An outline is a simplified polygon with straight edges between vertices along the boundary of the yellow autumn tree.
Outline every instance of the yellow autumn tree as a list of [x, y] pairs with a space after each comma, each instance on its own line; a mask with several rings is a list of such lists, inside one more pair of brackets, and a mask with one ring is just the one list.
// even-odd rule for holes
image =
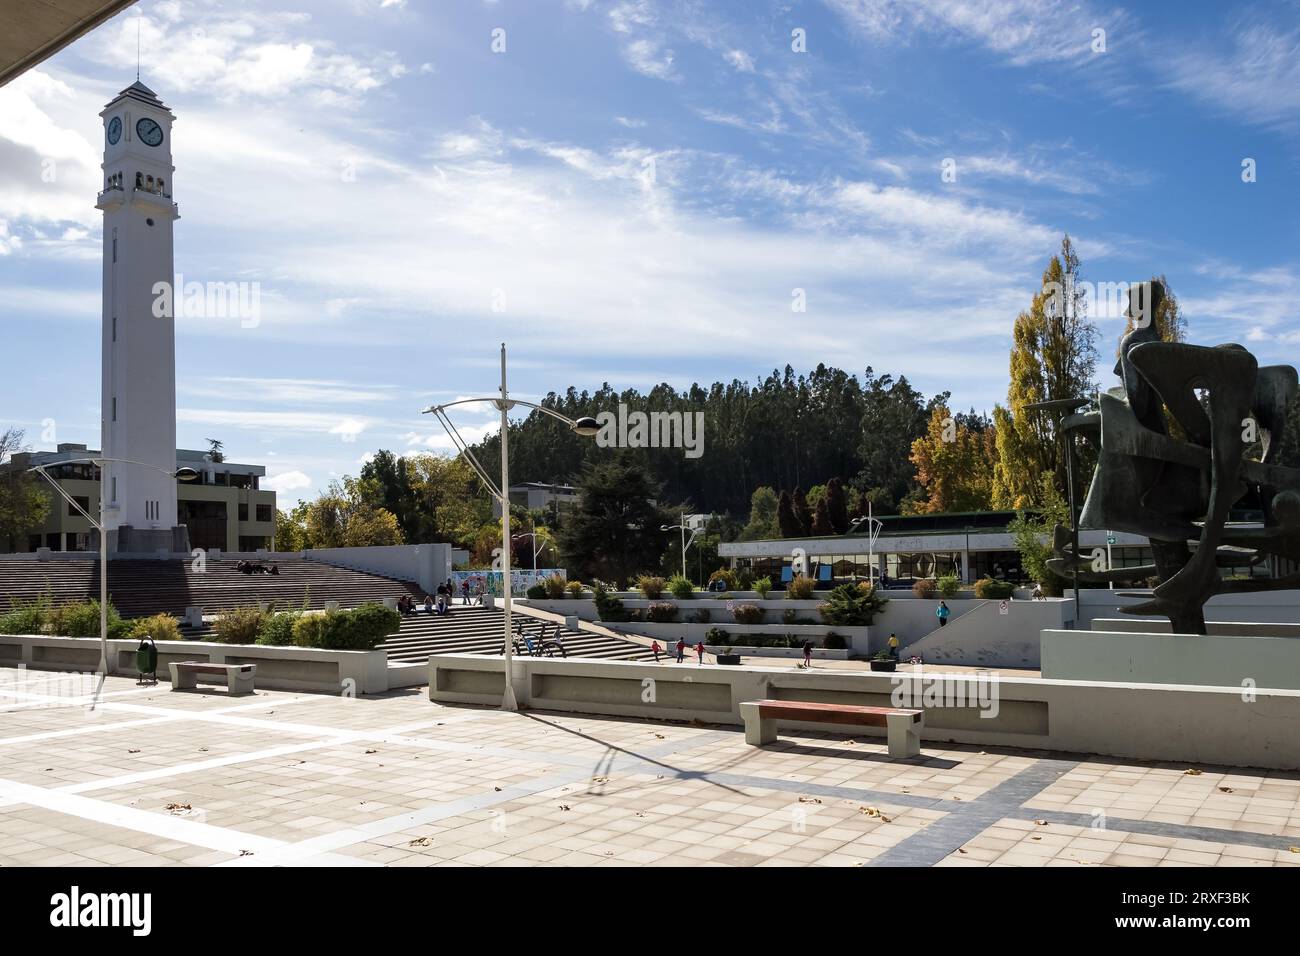
[[991, 506], [994, 467], [997, 455], [995, 432], [987, 420], [970, 416], [952, 416], [947, 406], [939, 405], [932, 410], [926, 435], [913, 441], [911, 457], [923, 495], [913, 496], [906, 504], [905, 513], [915, 514], [988, 510]]

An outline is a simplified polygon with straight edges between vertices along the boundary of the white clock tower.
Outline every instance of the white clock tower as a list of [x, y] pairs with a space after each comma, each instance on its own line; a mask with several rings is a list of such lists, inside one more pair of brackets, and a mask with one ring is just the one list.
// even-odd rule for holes
[[127, 459], [145, 464], [106, 464], [100, 492], [106, 496], [105, 523], [110, 551], [142, 553], [188, 551], [188, 535], [178, 521], [176, 478], [175, 354], [174, 316], [169, 309], [156, 309], [161, 283], [174, 283], [173, 224], [180, 215], [172, 197], [171, 127], [175, 117], [153, 92], [137, 80], [109, 103], [100, 115], [105, 123], [104, 186], [96, 205], [103, 213], [102, 447], [105, 458]]

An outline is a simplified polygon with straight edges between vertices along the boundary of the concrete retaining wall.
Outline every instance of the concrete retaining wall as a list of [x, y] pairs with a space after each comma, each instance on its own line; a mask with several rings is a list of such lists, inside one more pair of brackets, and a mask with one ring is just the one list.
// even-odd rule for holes
[[[1207, 621], [1207, 630], [1210, 635], [1223, 636], [1253, 636], [1300, 637], [1300, 623], [1270, 623], [1215, 621]], [[1173, 632], [1169, 620], [1128, 617], [1124, 618], [1093, 618], [1090, 629], [1097, 631], [1168, 634]]]
[[404, 581], [415, 582], [429, 594], [435, 593], [437, 586], [452, 577], [452, 550], [449, 544], [422, 544], [416, 545], [315, 549], [302, 552], [305, 558], [344, 568], [372, 573]]
[[[272, 689], [340, 693], [348, 680], [357, 694], [383, 693], [389, 689], [386, 651], [340, 651], [309, 648], [251, 645], [234, 645], [195, 641], [159, 641], [158, 679], [169, 680], [168, 663], [188, 661], [234, 664], [257, 664], [256, 687]], [[0, 635], [0, 666], [15, 666], [21, 663], [31, 668], [66, 671], [96, 671], [100, 657], [100, 639], [27, 635]], [[136, 676], [136, 652], [139, 642], [132, 639], [109, 639], [109, 673]]]
[[[1213, 686], [1284, 688], [1300, 691], [1300, 641], [1290, 637], [1243, 634], [1227, 635], [1191, 635], [1145, 632], [1044, 630], [1041, 635], [1043, 677], [1057, 679]], [[1300, 725], [1292, 729], [1300, 737]]]
[[[922, 740], [1052, 750], [1138, 759], [1294, 770], [1300, 766], [1300, 691], [1262, 689], [1248, 702], [1238, 689], [1159, 684], [1136, 684], [1008, 678], [972, 675], [855, 673], [756, 667], [685, 667], [629, 662], [524, 658], [514, 661], [513, 683], [520, 705], [555, 711], [740, 724], [738, 703], [766, 698], [888, 705], [896, 688], [909, 685], [927, 712]], [[430, 699], [498, 706], [505, 686], [501, 659], [464, 654], [433, 656], [429, 659]], [[942, 682], [929, 685], [950, 692], [960, 686], [967, 701], [980, 699], [997, 706], [929, 706], [922, 692], [936, 677]], [[869, 728], [853, 728], [854, 736], [883, 735]]]

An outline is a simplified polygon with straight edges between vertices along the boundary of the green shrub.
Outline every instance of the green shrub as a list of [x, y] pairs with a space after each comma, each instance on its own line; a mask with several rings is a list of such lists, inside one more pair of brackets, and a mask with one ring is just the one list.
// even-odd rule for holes
[[753, 572], [747, 567], [743, 567], [736, 572], [736, 589], [744, 591], [753, 589], [754, 579]]
[[302, 615], [292, 624], [292, 641], [294, 645], [302, 647], [323, 647], [328, 631], [335, 626], [335, 621], [343, 612], [335, 610], [321, 613], [310, 613]]
[[976, 597], [982, 599], [1004, 599], [1012, 597], [1015, 585], [1010, 582], [1000, 581], [987, 577], [976, 582], [974, 588]]
[[734, 570], [727, 568], [720, 568], [709, 576], [708, 583], [711, 591], [713, 583], [720, 579], [724, 581], [726, 591], [738, 590], [738, 576]]
[[28, 602], [12, 602], [10, 610], [0, 617], [0, 634], [42, 634], [50, 614], [50, 601], [47, 595]]
[[339, 650], [372, 650], [401, 627], [401, 614], [378, 603], [366, 602], [348, 612], [342, 612], [343, 622], [327, 631], [324, 649]]
[[547, 598], [547, 592], [544, 584], [539, 582], [530, 586], [526, 591], [526, 597], [533, 600], [539, 600]]
[[[55, 608], [48, 614], [49, 632], [55, 635], [75, 637], [98, 637], [100, 633], [100, 603], [96, 600], [65, 605]], [[131, 624], [121, 619], [117, 611], [110, 603], [107, 607], [108, 638], [124, 638], [129, 635]]]
[[679, 599], [688, 599], [694, 596], [694, 586], [688, 579], [681, 575], [677, 574], [672, 576], [668, 583], [668, 589], [673, 595]]
[[565, 595], [565, 591], [566, 579], [558, 575], [550, 575], [544, 579], [542, 583], [544, 588], [546, 597], [552, 599], [562, 599]]
[[177, 619], [170, 614], [163, 613], [131, 621], [131, 630], [129, 636], [134, 639], [140, 640], [147, 636], [151, 637], [155, 642], [164, 640], [177, 641], [183, 639]]
[[301, 612], [283, 612], [267, 615], [263, 622], [256, 639], [256, 644], [270, 646], [287, 646], [293, 644], [293, 627], [302, 616]]
[[798, 616], [798, 612], [793, 608], [782, 610], [782, 624], [791, 625], [796, 623]]
[[753, 589], [762, 599], [766, 599], [773, 585], [770, 577], [765, 576], [753, 582]]
[[761, 607], [751, 604], [728, 604], [728, 609], [731, 613], [736, 623], [748, 625], [762, 624], [765, 613]]
[[818, 606], [822, 619], [826, 623], [835, 626], [863, 626], [872, 624], [875, 614], [881, 610], [887, 602], [876, 594], [874, 588], [847, 583], [834, 588], [829, 594], [827, 601]]
[[565, 591], [568, 597], [574, 599], [582, 599], [584, 588], [582, 582], [578, 580], [572, 580], [565, 583]]
[[608, 591], [602, 583], [595, 583], [593, 590], [593, 595], [596, 613], [599, 620], [607, 622], [624, 622], [629, 620], [628, 613], [621, 600], [609, 596]]
[[933, 579], [923, 578], [915, 581], [912, 587], [913, 592], [918, 598], [927, 599], [932, 599], [937, 591], [937, 587], [936, 583]]
[[785, 595], [787, 599], [798, 600], [806, 600], [812, 597], [815, 587], [815, 581], [810, 577], [802, 575], [793, 578], [787, 585]]
[[667, 585], [664, 578], [658, 576], [642, 575], [637, 582], [637, 588], [640, 590], [644, 597], [650, 600], [658, 600], [662, 595]]
[[951, 598], [960, 591], [962, 584], [961, 578], [955, 574], [948, 574], [940, 577], [937, 582], [938, 590], [942, 597], [947, 598]]
[[271, 615], [257, 607], [245, 607], [230, 610], [221, 614], [214, 623], [214, 638], [218, 643], [246, 645], [255, 643], [266, 618]]
[[709, 629], [706, 633], [704, 641], [706, 645], [718, 646], [722, 645], [729, 640], [729, 635], [717, 626]]
[[671, 623], [676, 621], [678, 616], [678, 607], [670, 602], [656, 602], [650, 604], [646, 610], [646, 619], [653, 623]]
[[848, 645], [846, 639], [841, 635], [834, 632], [828, 632], [824, 638], [823, 647], [827, 649], [840, 650], [846, 649]]

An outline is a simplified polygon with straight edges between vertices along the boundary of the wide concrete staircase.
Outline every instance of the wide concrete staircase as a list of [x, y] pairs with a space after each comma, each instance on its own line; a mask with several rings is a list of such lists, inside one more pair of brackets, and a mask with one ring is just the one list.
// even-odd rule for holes
[[[189, 606], [201, 606], [207, 614], [265, 602], [281, 609], [302, 607], [321, 608], [331, 600], [345, 608], [407, 593], [421, 600], [424, 594], [415, 584], [368, 573], [301, 559], [275, 560], [280, 574], [246, 575], [237, 570], [235, 560], [208, 561], [204, 570], [195, 570], [190, 561], [162, 560], [109, 560], [108, 565], [108, 586], [110, 601], [125, 619], [164, 612], [181, 616]], [[97, 560], [54, 560], [46, 562], [22, 561], [0, 561], [0, 611], [7, 610], [11, 603], [28, 602], [46, 596], [56, 605], [95, 599], [99, 593], [99, 568]]]
[[[503, 653], [503, 614], [499, 610], [455, 604], [447, 616], [420, 613], [404, 618], [400, 631], [387, 639], [380, 647], [387, 650], [389, 662], [423, 662], [432, 654], [467, 653], [492, 655]], [[615, 637], [583, 631], [572, 631], [560, 624], [559, 639], [566, 656], [618, 660], [647, 660], [653, 657], [648, 647]], [[556, 624], [516, 613], [512, 619], [536, 645], [543, 629], [548, 641], [553, 640]]]

